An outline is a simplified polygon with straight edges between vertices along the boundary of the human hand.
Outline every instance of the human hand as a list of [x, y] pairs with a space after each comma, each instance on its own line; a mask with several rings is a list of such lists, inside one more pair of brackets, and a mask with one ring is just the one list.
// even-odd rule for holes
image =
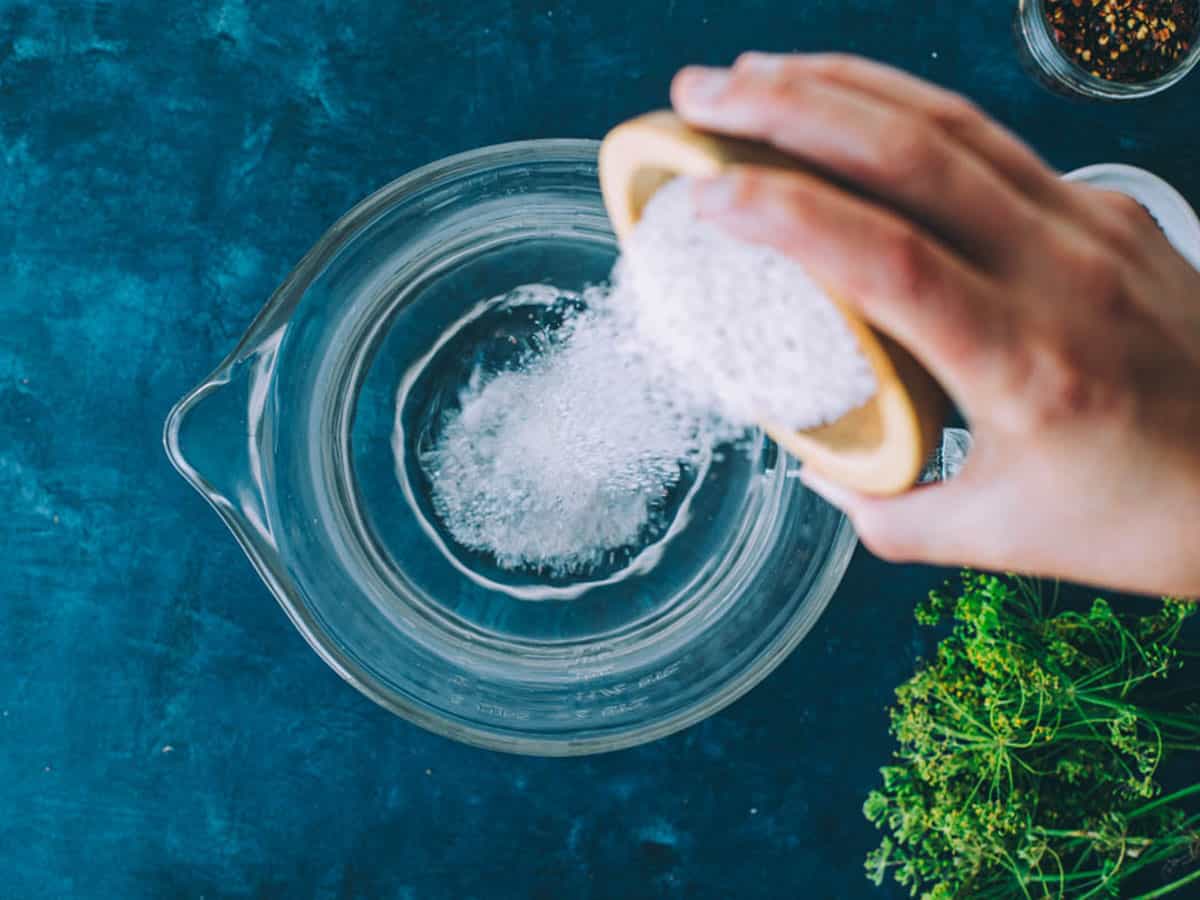
[[731, 70], [688, 67], [675, 78], [671, 95], [677, 111], [696, 127], [762, 140], [794, 155], [815, 175], [746, 168], [700, 184], [697, 199], [702, 213], [748, 240], [769, 244], [795, 258], [881, 330], [903, 344], [937, 377], [969, 421], [975, 444], [964, 469], [955, 479], [892, 498], [865, 497], [807, 475], [808, 484], [849, 515], [866, 546], [885, 559], [972, 566], [1060, 577], [1142, 592], [1200, 596], [1200, 275], [1174, 250], [1139, 203], [1123, 196], [1063, 181], [1026, 146], [962, 98], [889, 68], [851, 57], [743, 55]]

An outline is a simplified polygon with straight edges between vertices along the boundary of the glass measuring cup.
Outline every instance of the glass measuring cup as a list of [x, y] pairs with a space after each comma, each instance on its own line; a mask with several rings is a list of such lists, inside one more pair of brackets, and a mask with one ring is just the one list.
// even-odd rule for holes
[[[232, 353], [171, 411], [164, 436], [170, 459], [228, 525], [275, 597], [316, 652], [347, 681], [385, 707], [437, 733], [494, 749], [548, 755], [602, 752], [651, 740], [693, 723], [731, 702], [768, 674], [807, 635], [839, 583], [856, 544], [845, 517], [800, 485], [797, 464], [760, 433], [748, 436], [749, 450], [711, 460], [689, 504], [687, 522], [663, 544], [659, 561], [610, 583], [540, 583], [535, 573], [514, 585], [470, 556], [439, 545], [405, 441], [394, 447], [398, 386], [472, 303], [534, 281], [574, 289], [605, 278], [617, 251], [597, 184], [595, 141], [535, 141], [480, 149], [426, 166], [368, 197], [334, 225], [277, 290]], [[520, 595], [531, 584], [546, 589], [534, 603]]]

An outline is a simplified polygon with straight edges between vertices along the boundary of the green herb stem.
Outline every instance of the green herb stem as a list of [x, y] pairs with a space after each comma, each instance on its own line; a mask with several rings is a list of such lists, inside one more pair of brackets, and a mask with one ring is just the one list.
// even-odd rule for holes
[[1200, 782], [1164, 796], [1135, 809], [1127, 814], [1127, 818], [1134, 819], [1162, 807], [1194, 795], [1200, 794]]
[[1200, 880], [1200, 868], [1197, 868], [1195, 871], [1169, 884], [1157, 889], [1137, 896], [1132, 900], [1153, 900], [1165, 896], [1178, 890], [1196, 881]]

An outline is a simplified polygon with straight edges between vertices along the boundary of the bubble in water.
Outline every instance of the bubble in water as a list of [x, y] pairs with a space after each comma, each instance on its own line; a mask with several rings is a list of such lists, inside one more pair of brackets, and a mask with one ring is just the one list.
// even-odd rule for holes
[[[623, 327], [603, 302], [607, 288], [585, 292], [583, 304], [569, 305], [557, 330], [498, 373], [477, 363], [459, 397], [457, 407], [446, 413], [433, 445], [422, 453], [420, 463], [430, 481], [433, 509], [456, 541], [467, 548], [491, 554], [502, 568], [535, 570], [555, 577], [584, 573], [609, 561], [617, 550], [635, 550], [665, 532], [668, 495], [698, 465], [717, 435], [704, 414], [690, 409], [675, 395], [665, 377], [623, 337]], [[520, 296], [536, 296], [527, 286]]]

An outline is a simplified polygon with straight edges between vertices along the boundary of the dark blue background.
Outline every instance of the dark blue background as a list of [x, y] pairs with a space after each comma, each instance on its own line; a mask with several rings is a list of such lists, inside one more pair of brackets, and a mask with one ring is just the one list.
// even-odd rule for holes
[[883, 708], [924, 645], [911, 623], [911, 604], [940, 574], [882, 565], [861, 552], [828, 614], [794, 657], [748, 697], [712, 720], [658, 744], [599, 758], [553, 761], [496, 756], [430, 736], [372, 706], [322, 665], [289, 625], [217, 519], [171, 470], [158, 444], [165, 411], [228, 351], [277, 282], [335, 218], [364, 195], [411, 168], [456, 151], [500, 141], [548, 136], [599, 136], [620, 119], [664, 103], [670, 74], [686, 61], [728, 62], [742, 48], [859, 50], [967, 92], [1064, 168], [1111, 159], [1149, 166], [1200, 200], [1196, 115], [1200, 77], [1161, 98], [1122, 108], [1080, 106], [1044, 93], [1020, 71], [1009, 33], [1013, 0], [743, 0], [733, 2], [321, 2], [240, 0], [213, 2], [0, 3], [0, 739], [0, 897], [301, 897], [881, 897], [862, 878], [862, 857], [875, 840], [858, 809], [890, 749]]

